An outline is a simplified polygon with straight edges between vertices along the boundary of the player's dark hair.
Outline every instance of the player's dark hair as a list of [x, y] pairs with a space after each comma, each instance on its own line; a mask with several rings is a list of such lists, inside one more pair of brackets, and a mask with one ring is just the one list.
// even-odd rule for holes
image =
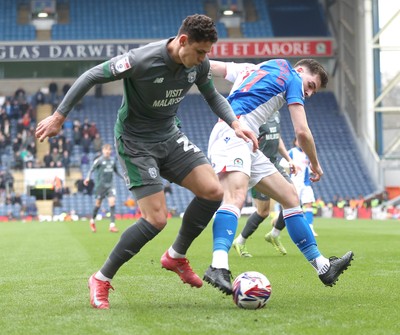
[[326, 88], [328, 81], [328, 75], [326, 71], [322, 65], [317, 61], [313, 59], [302, 59], [296, 63], [294, 67], [301, 66], [307, 67], [312, 74], [315, 75], [315, 74], [319, 75], [321, 82], [321, 86], [322, 88]]
[[195, 14], [185, 18], [182, 23], [181, 27], [179, 28], [178, 35], [187, 34], [189, 43], [196, 42], [209, 42], [216, 43], [218, 39], [217, 31], [215, 24], [213, 20], [207, 16], [199, 14]]

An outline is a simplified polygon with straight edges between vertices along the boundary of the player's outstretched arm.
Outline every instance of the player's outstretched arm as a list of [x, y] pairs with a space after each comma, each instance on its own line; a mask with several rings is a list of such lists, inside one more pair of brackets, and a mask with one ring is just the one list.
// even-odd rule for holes
[[313, 136], [309, 127], [307, 121], [305, 110], [303, 106], [299, 104], [292, 104], [288, 106], [290, 113], [296, 137], [300, 147], [307, 155], [310, 161], [310, 167], [313, 172], [314, 176], [309, 179], [314, 182], [319, 181], [323, 174], [323, 171], [318, 160], [316, 148]]
[[42, 142], [48, 137], [52, 137], [57, 135], [60, 131], [63, 124], [65, 120], [65, 118], [63, 115], [56, 111], [51, 115], [47, 117], [43, 120], [39, 122], [37, 126], [35, 136], [40, 140], [38, 141]]

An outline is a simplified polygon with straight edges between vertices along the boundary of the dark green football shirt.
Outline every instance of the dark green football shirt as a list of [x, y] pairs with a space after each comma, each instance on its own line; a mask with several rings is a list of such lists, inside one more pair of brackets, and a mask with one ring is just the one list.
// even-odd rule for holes
[[88, 173], [87, 178], [90, 179], [92, 173], [95, 172], [95, 182], [96, 188], [100, 187], [105, 188], [109, 188], [113, 187], [113, 179], [114, 173], [119, 174], [116, 164], [115, 160], [112, 158], [105, 158], [104, 156], [100, 156], [95, 160]]
[[143, 142], [159, 142], [171, 138], [178, 130], [175, 120], [179, 105], [191, 87], [195, 84], [215, 114], [225, 121], [230, 125], [236, 118], [230, 106], [224, 97], [216, 91], [214, 86], [208, 56], [200, 65], [189, 68], [173, 61], [167, 50], [167, 44], [173, 39], [169, 39], [148, 44], [139, 48], [133, 49], [124, 54], [113, 58], [87, 71], [77, 79], [58, 108], [59, 112], [66, 116], [72, 108], [84, 95], [88, 90], [96, 84], [109, 82], [117, 80], [123, 80], [124, 93], [122, 103], [118, 111], [118, 115], [115, 127], [115, 134], [117, 138], [124, 137]]

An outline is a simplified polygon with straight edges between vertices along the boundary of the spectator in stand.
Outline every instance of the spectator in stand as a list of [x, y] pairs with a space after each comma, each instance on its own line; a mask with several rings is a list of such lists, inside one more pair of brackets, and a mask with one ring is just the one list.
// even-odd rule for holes
[[90, 163], [89, 160], [88, 156], [85, 152], [81, 157], [81, 165], [86, 165]]
[[0, 109], [0, 129], [1, 133], [5, 134], [5, 131], [6, 123], [8, 120], [8, 116], [3, 104]]
[[73, 133], [72, 138], [73, 136], [73, 141], [74, 145], [80, 145], [81, 143], [82, 136], [82, 132], [80, 126], [74, 124], [73, 129]]
[[81, 141], [82, 151], [83, 153], [88, 154], [90, 151], [92, 141], [91, 140], [89, 136], [89, 133], [84, 133]]
[[69, 152], [66, 150], [64, 150], [62, 156], [62, 165], [65, 169], [67, 177], [68, 176], [70, 176], [70, 161]]
[[14, 177], [10, 170], [8, 168], [3, 174], [3, 179], [6, 192], [6, 194], [10, 194], [14, 192]]
[[83, 133], [84, 129], [85, 128], [89, 129], [91, 124], [89, 120], [90, 119], [86, 117], [81, 125], [81, 129]]
[[93, 146], [93, 151], [97, 154], [101, 153], [102, 148], [103, 144], [102, 137], [101, 139], [100, 133], [96, 133], [96, 134], [92, 142]]
[[62, 199], [64, 192], [64, 183], [62, 179], [60, 177], [56, 176], [53, 181], [53, 186], [54, 196], [56, 196], [60, 199]]
[[11, 102], [12, 101], [8, 98], [7, 98], [3, 106], [4, 109], [6, 113], [8, 119], [10, 119], [12, 114], [12, 107], [13, 109]]
[[65, 96], [70, 88], [71, 87], [70, 84], [66, 83], [66, 85], [65, 83], [62, 89], [63, 95]]
[[61, 155], [62, 155], [64, 151], [66, 151], [65, 141], [61, 137], [57, 139], [56, 146], [61, 157]]
[[97, 128], [97, 126], [95, 122], [92, 122], [90, 125], [89, 129], [88, 133], [89, 131], [89, 137], [92, 139], [90, 140], [94, 140], [95, 137], [99, 132]]
[[28, 144], [26, 149], [27, 149], [29, 153], [31, 153], [33, 157], [36, 157], [37, 150], [35, 141], [31, 142], [28, 143], [30, 144]]
[[53, 147], [53, 149], [51, 151], [52, 162], [55, 164], [62, 159], [61, 158], [61, 157], [57, 147]]
[[26, 167], [31, 168], [33, 167], [33, 164], [35, 160], [35, 158], [32, 154], [32, 153], [27, 150], [27, 148], [23, 148], [20, 152], [20, 155], [23, 163], [23, 167], [26, 168]]
[[36, 94], [35, 97], [35, 105], [40, 105], [45, 103], [46, 101], [46, 99], [44, 93], [39, 89]]
[[34, 126], [30, 126], [30, 128], [24, 131], [24, 142], [27, 144], [34, 142], [36, 142], [35, 134], [35, 130]]
[[70, 155], [73, 151], [73, 147], [74, 145], [70, 138], [66, 138], [65, 143], [65, 150], [68, 151], [68, 152]]
[[50, 168], [51, 166], [51, 162], [53, 161], [51, 152], [50, 150], [44, 155], [43, 159], [44, 167], [46, 168]]
[[29, 113], [30, 112], [25, 112], [19, 122], [20, 123], [22, 128], [25, 129], [29, 129], [31, 125], [31, 117]]
[[6, 153], [6, 148], [10, 145], [10, 141], [1, 131], [0, 134], [0, 162], [1, 164], [2, 155]]
[[18, 88], [15, 93], [14, 95], [14, 99], [16, 100], [18, 104], [21, 104], [26, 101], [26, 91], [22, 88]]
[[90, 139], [89, 126], [87, 124], [83, 124], [82, 128], [81, 126], [81, 133], [83, 138], [86, 135], [84, 134], [88, 134], [88, 135]]
[[58, 91], [58, 87], [57, 83], [53, 82], [52, 81], [49, 85], [49, 89], [50, 103], [54, 106], [58, 103], [58, 99], [57, 95]]
[[12, 144], [13, 150], [14, 152], [19, 151], [22, 145], [22, 135], [21, 133], [17, 133], [16, 137], [14, 139], [13, 137]]

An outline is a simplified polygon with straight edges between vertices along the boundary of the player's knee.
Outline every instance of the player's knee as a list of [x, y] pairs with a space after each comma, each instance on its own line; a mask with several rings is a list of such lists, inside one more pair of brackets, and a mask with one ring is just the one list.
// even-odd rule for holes
[[143, 215], [143, 212], [142, 214], [143, 218], [147, 221], [153, 226], [159, 230], [161, 230], [166, 226], [167, 222], [167, 213], [154, 213], [150, 215]]
[[267, 209], [257, 209], [257, 214], [261, 217], [265, 219], [266, 218], [269, 216], [270, 212], [269, 208]]
[[222, 201], [223, 196], [224, 192], [222, 187], [220, 183], [218, 182], [212, 184], [207, 187], [205, 187], [200, 190], [200, 194], [195, 194], [199, 197], [207, 200], [216, 201]]

